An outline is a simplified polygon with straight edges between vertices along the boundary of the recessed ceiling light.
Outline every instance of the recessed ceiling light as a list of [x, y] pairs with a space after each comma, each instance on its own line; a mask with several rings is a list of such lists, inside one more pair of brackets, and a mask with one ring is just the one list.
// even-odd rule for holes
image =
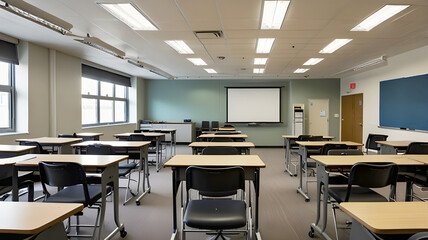
[[188, 60], [193, 63], [193, 64], [198, 66], [203, 65], [207, 65], [206, 61], [205, 63], [201, 58], [187, 58], [187, 60]]
[[397, 14], [405, 9], [411, 5], [386, 5], [368, 17], [356, 26], [355, 27], [350, 30], [352, 31], [369, 31], [375, 27], [393, 16]]
[[254, 65], [266, 65], [268, 58], [254, 58]]
[[325, 59], [323, 58], [310, 58], [310, 59], [306, 61], [303, 65], [315, 65], [322, 61], [323, 60]]
[[332, 53], [336, 51], [338, 49], [345, 45], [351, 41], [353, 40], [351, 39], [336, 39], [334, 40], [320, 51], [319, 53]]
[[166, 43], [170, 46], [180, 54], [194, 54], [194, 53], [190, 47], [182, 40], [166, 40], [165, 43]]
[[270, 53], [272, 47], [275, 40], [275, 38], [259, 38], [257, 42], [256, 53]]
[[213, 69], [209, 68], [208, 70], [208, 68], [204, 68], [205, 71], [209, 73], [218, 73]]
[[137, 8], [134, 4], [130, 3], [97, 3], [101, 6], [107, 11], [121, 21], [126, 24], [131, 28], [135, 30], [158, 30], [158, 28], [144, 15], [142, 11]]
[[263, 14], [261, 26], [261, 29], [280, 29], [286, 13], [289, 5], [290, 1], [264, 1]]
[[296, 73], [304, 73], [310, 69], [306, 68], [300, 68], [298, 69], [297, 69], [293, 72]]
[[265, 69], [263, 68], [254, 68], [253, 71], [253, 73], [260, 74], [264, 73]]

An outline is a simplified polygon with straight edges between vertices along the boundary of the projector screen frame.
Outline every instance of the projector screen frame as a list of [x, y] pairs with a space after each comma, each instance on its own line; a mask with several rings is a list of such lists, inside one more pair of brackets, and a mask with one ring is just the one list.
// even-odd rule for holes
[[[226, 122], [224, 123], [244, 124], [252, 124], [250, 123], [257, 124], [283, 124], [282, 117], [282, 88], [285, 86], [262, 86], [238, 87], [231, 87], [225, 86], [226, 92]], [[228, 89], [279, 89], [279, 122], [257, 122], [253, 121], [243, 122], [229, 122], [228, 119]]]

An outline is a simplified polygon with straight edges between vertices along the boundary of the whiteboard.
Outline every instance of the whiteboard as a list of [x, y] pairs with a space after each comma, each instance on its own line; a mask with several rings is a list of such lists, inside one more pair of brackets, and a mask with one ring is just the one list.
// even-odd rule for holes
[[275, 87], [273, 88], [227, 88], [227, 122], [240, 122], [273, 123], [277, 123], [281, 122], [280, 106], [281, 92], [281, 87]]

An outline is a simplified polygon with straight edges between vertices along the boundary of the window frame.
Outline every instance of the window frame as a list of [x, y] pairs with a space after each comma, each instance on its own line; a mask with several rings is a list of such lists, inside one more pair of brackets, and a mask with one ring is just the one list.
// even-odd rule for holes
[[9, 84], [7, 85], [0, 85], [0, 92], [5, 92], [9, 93], [9, 126], [11, 127], [5, 128], [1, 128], [0, 126], [0, 133], [6, 133], [15, 132], [16, 130], [16, 120], [15, 116], [16, 110], [16, 100], [15, 95], [16, 97], [15, 80], [15, 65], [11, 63], [3, 62], [9, 65], [8, 70], [8, 76]]
[[[129, 87], [121, 85], [126, 88], [125, 89], [125, 96], [124, 98], [120, 98], [116, 97], [116, 86], [120, 84], [110, 83], [113, 84], [113, 95], [115, 95], [111, 97], [109, 96], [101, 96], [101, 82], [104, 82], [111, 83], [109, 82], [95, 79], [81, 76], [82, 81], [84, 77], [85, 78], [95, 81], [97, 81], [98, 88], [97, 95], [82, 94], [82, 100], [83, 98], [90, 99], [95, 99], [97, 103], [96, 118], [97, 116], [97, 123], [85, 124], [84, 125], [81, 118], [81, 123], [82, 127], [89, 127], [104, 126], [120, 124], [124, 124], [129, 122]], [[113, 101], [113, 122], [106, 122], [101, 123], [100, 120], [101, 111], [100, 106], [100, 100], [109, 100]], [[116, 122], [115, 119], [115, 101], [120, 101], [125, 102], [125, 120]], [[82, 111], [82, 107], [81, 105], [81, 109]]]

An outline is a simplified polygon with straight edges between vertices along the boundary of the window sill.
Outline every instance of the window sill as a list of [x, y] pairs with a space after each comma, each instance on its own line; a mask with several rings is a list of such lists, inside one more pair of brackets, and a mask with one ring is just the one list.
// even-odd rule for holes
[[30, 133], [26, 132], [22, 133], [24, 132], [2, 132], [4, 133], [0, 133], [0, 136], [7, 136], [18, 135], [22, 135], [27, 134], [27, 135]]
[[126, 123], [110, 124], [102, 125], [86, 126], [82, 126], [82, 129], [86, 129], [99, 128], [110, 127], [121, 126], [130, 125], [134, 125], [137, 123], [128, 122]]

